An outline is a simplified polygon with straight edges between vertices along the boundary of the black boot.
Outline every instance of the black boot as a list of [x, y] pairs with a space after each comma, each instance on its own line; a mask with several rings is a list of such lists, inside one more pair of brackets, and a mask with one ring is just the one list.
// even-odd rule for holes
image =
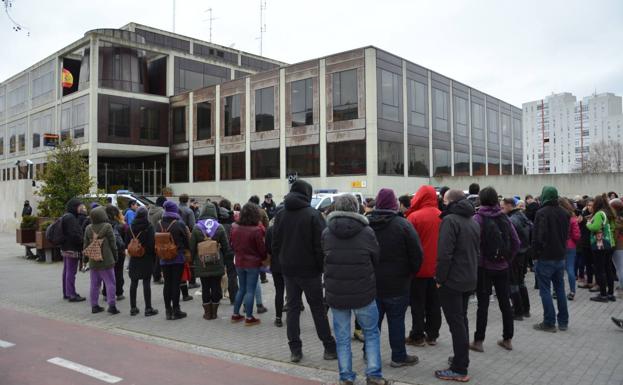
[[166, 309], [166, 319], [169, 320], [173, 320], [173, 313], [172, 309], [168, 308], [170, 309]]
[[218, 309], [220, 304], [218, 303], [213, 303], [211, 304], [212, 308], [212, 315], [211, 319], [213, 320], [218, 318]]
[[519, 291], [512, 293], [511, 294], [511, 298], [514, 320], [517, 321], [522, 321], [523, 319], [523, 313], [521, 295]]
[[184, 312], [182, 312], [180, 308], [177, 308], [173, 310], [172, 319], [175, 320], [181, 319], [186, 317], [188, 315]]
[[120, 312], [116, 307], [115, 305], [112, 305], [108, 307], [107, 312], [113, 315], [119, 314]]
[[211, 320], [213, 316], [212, 303], [204, 303], [203, 305], [204, 313], [203, 318], [206, 320]]
[[522, 304], [523, 317], [530, 317], [530, 304], [529, 295], [527, 287], [524, 286], [519, 288]]

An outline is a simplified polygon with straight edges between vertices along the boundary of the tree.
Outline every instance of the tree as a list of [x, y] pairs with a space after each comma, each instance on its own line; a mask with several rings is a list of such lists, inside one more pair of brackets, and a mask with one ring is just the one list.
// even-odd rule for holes
[[584, 173], [598, 173], [619, 172], [623, 172], [623, 143], [616, 141], [609, 142], [601, 141], [590, 145], [589, 159], [585, 159], [583, 166], [579, 167], [578, 171]]
[[59, 217], [64, 213], [67, 202], [71, 199], [78, 196], [82, 196], [89, 193], [95, 182], [89, 175], [88, 162], [80, 153], [78, 146], [74, 144], [71, 140], [66, 140], [48, 154], [47, 162], [42, 179], [43, 184], [36, 193], [42, 200], [39, 204], [39, 210], [42, 216]]

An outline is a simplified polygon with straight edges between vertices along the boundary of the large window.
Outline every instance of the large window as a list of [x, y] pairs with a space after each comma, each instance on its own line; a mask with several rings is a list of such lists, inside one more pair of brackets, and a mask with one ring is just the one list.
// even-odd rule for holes
[[488, 143], [499, 143], [498, 115], [497, 111], [491, 109], [487, 109], [487, 115], [488, 137]]
[[522, 148], [522, 138], [521, 125], [521, 121], [518, 119], [513, 119], [513, 145], [516, 150]]
[[230, 69], [224, 67], [206, 63], [202, 63], [194, 60], [176, 57], [174, 62], [175, 67], [174, 82], [176, 94], [194, 90], [218, 84], [231, 79]]
[[304, 126], [313, 124], [313, 83], [311, 78], [302, 80], [291, 82], [291, 105], [292, 127]]
[[447, 176], [451, 175], [451, 155], [450, 151], [446, 150], [438, 149], [433, 149], [434, 161], [434, 176]]
[[197, 125], [197, 140], [206, 140], [211, 138], [212, 134], [212, 106], [210, 102], [202, 102], [197, 104], [197, 115], [196, 119]]
[[9, 153], [15, 153], [16, 151], [16, 137], [14, 134], [10, 136], [9, 141]]
[[502, 114], [502, 145], [506, 147], [510, 148], [511, 144], [511, 138], [512, 132], [511, 134], [510, 120], [510, 116], [506, 115], [507, 114]]
[[111, 102], [109, 105], [109, 117], [108, 134], [109, 136], [126, 137], [130, 137], [130, 105], [128, 104], [117, 103]]
[[401, 89], [401, 76], [397, 74], [382, 69], [380, 70], [381, 84], [381, 110], [379, 116], [380, 118], [395, 121], [400, 121], [399, 109]]
[[351, 141], [345, 142], [327, 143], [327, 176], [342, 175], [361, 175], [366, 174], [366, 143], [364, 139], [360, 141]]
[[237, 180], [246, 178], [245, 169], [245, 152], [236, 153], [220, 154], [220, 180]]
[[472, 103], [472, 138], [474, 143], [478, 142], [482, 143], [485, 139], [484, 130], [484, 123], [485, 119], [483, 106], [478, 104]]
[[279, 178], [280, 170], [280, 152], [279, 148], [269, 149], [255, 150], [251, 151], [251, 179], [258, 179]]
[[333, 121], [338, 121], [349, 120], [358, 118], [358, 98], [357, 75], [357, 70], [355, 69], [334, 73], [333, 76]]
[[224, 136], [231, 136], [240, 135], [241, 131], [241, 112], [240, 95], [238, 94], [236, 95], [228, 96], [224, 98]]
[[182, 157], [180, 158], [171, 158], [170, 163], [170, 182], [175, 183], [185, 183], [189, 182], [189, 165], [187, 157]]
[[210, 181], [215, 181], [215, 155], [205, 155], [203, 156], [194, 156], [193, 161], [193, 182]]
[[173, 142], [174, 144], [186, 142], [186, 106], [176, 107], [172, 109], [172, 115], [173, 137]]
[[427, 125], [426, 119], [427, 107], [427, 85], [413, 80], [409, 80], [409, 98], [408, 102], [409, 108], [409, 120], [410, 124], [421, 127], [426, 127]]
[[255, 90], [255, 131], [258, 132], [269, 131], [274, 129], [274, 87], [268, 87], [266, 88]]
[[467, 100], [461, 97], [455, 96], [454, 100], [455, 122], [456, 124], [455, 135], [466, 137], [468, 136], [468, 119]]
[[400, 143], [378, 140], [378, 175], [404, 175], [404, 160], [403, 155], [404, 151], [402, 142]]
[[320, 162], [319, 145], [307, 145], [303, 146], [286, 147], [286, 164], [287, 174], [297, 174], [300, 176], [304, 176], [308, 177], [320, 175]]
[[160, 136], [160, 113], [159, 109], [142, 106], [140, 108], [140, 138], [147, 140], [159, 140]]
[[[39, 148], [41, 144], [41, 135], [38, 133], [33, 133], [32, 140], [32, 149]], [[1, 152], [0, 154], [1, 156]]]
[[419, 176], [428, 177], [430, 176], [429, 169], [429, 148], [423, 146], [413, 145], [409, 144], [408, 147], [408, 155], [409, 167], [408, 172], [409, 176]]
[[488, 158], [488, 175], [499, 175], [500, 173], [500, 160], [499, 153], [494, 154], [496, 155], [491, 155], [491, 153], [489, 153]]
[[434, 88], [433, 89], [433, 107], [434, 125], [434, 129], [438, 131], [447, 132], [449, 131], [448, 116], [448, 92]]
[[4, 155], [4, 138], [0, 137], [0, 156]]
[[455, 152], [454, 157], [454, 176], [469, 176], [470, 174], [469, 153]]

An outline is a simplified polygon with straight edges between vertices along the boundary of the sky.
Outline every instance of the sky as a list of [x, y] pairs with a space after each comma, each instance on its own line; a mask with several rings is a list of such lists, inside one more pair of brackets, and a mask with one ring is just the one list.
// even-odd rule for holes
[[[372, 1], [368, 0], [266, 0], [263, 55], [290, 64], [359, 47], [373, 45], [517, 106], [553, 93], [570, 92], [580, 98], [596, 91], [623, 95], [623, 1], [619, 0], [529, 0], [519, 1], [497, 0], [403, 0]], [[62, 0], [13, 0], [10, 16], [29, 31], [15, 32], [4, 10], [0, 15], [0, 82], [80, 38], [89, 30], [99, 28], [119, 28], [131, 21], [172, 31], [173, 0]], [[205, 40], [209, 38], [208, 8], [212, 8], [212, 42], [257, 54], [260, 49], [260, 0], [176, 0], [176, 33]]]

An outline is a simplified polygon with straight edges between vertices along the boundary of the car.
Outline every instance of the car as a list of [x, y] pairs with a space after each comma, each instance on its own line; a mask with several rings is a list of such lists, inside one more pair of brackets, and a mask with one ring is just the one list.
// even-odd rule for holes
[[135, 200], [140, 207], [148, 207], [156, 204], [146, 197], [137, 195], [132, 192], [128, 190], [119, 190], [115, 193], [97, 194], [90, 194], [83, 196], [86, 200], [93, 199], [93, 200], [102, 197], [110, 201], [111, 204], [119, 208], [123, 212], [128, 208], [131, 201]]
[[322, 212], [324, 212], [334, 201], [336, 197], [345, 194], [349, 194], [353, 195], [357, 200], [360, 207], [364, 199], [362, 194], [357, 192], [332, 193], [320, 192], [322, 193], [317, 193], [312, 196], [311, 206]]

